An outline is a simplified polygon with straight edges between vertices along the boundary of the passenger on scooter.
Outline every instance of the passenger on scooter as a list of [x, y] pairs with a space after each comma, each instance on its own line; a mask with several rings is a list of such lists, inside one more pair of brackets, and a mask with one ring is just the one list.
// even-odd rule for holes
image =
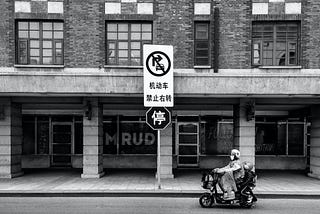
[[215, 173], [222, 174], [222, 175], [219, 180], [219, 185], [221, 189], [222, 189], [224, 193], [223, 196], [224, 200], [231, 200], [235, 199], [235, 193], [237, 190], [236, 182], [242, 179], [244, 175], [244, 170], [240, 161], [240, 151], [236, 149], [232, 149], [231, 152], [230, 158], [231, 160], [228, 165], [222, 168], [217, 168], [212, 171]]

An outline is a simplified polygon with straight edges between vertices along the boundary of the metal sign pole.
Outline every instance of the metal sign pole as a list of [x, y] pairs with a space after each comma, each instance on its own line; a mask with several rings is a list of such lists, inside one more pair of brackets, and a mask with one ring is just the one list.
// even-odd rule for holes
[[157, 139], [158, 143], [157, 154], [157, 175], [158, 185], [158, 189], [161, 189], [160, 176], [161, 175], [160, 170], [161, 169], [160, 162], [160, 130], [157, 130]]

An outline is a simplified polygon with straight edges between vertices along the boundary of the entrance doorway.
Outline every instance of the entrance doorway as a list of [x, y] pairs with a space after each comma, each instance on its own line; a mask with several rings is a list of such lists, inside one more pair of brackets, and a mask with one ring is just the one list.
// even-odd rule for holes
[[72, 143], [73, 141], [73, 126], [71, 122], [52, 122], [52, 128], [51, 139], [52, 145], [51, 149], [52, 153], [51, 158], [51, 166], [71, 166]]
[[178, 160], [178, 167], [198, 167], [199, 159], [199, 124], [195, 122], [190, 123], [186, 122], [182, 122], [184, 123], [178, 123], [178, 144], [177, 148]]

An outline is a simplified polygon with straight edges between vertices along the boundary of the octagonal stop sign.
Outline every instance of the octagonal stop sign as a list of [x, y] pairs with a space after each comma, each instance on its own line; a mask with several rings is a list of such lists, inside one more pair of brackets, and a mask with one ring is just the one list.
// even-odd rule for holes
[[166, 128], [171, 122], [171, 114], [169, 110], [167, 108], [163, 107], [151, 107], [146, 113], [146, 122], [152, 129], [157, 130], [162, 130]]

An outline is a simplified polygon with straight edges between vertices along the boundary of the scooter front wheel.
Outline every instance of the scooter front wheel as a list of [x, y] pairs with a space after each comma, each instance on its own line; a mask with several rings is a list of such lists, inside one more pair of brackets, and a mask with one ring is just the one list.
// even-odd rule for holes
[[201, 206], [202, 207], [204, 208], [208, 208], [212, 206], [213, 202], [213, 198], [212, 197], [209, 193], [207, 193], [203, 194], [199, 199], [199, 202]]

